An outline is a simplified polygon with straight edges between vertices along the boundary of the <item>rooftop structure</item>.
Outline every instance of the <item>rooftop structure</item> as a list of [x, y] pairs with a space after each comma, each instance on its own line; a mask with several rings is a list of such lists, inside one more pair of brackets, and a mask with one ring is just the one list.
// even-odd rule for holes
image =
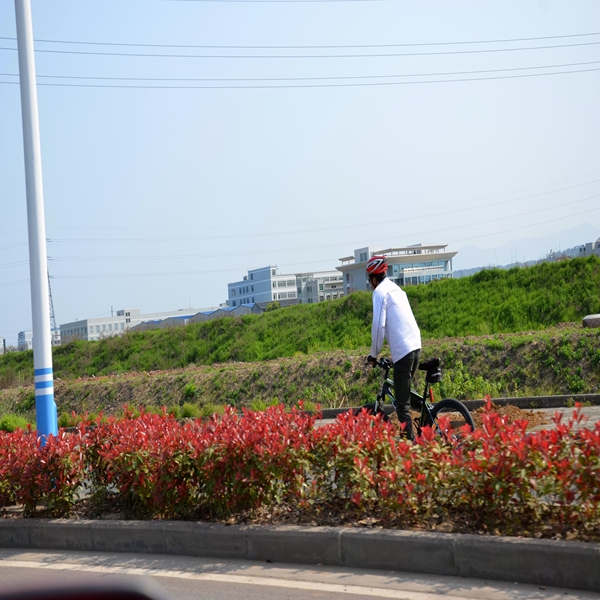
[[371, 290], [370, 285], [366, 276], [366, 266], [369, 259], [375, 254], [387, 256], [388, 262], [388, 277], [402, 287], [424, 283], [452, 277], [452, 259], [458, 252], [446, 251], [447, 245], [426, 245], [419, 244], [403, 247], [384, 248], [371, 246], [356, 249], [353, 255], [339, 259], [342, 264], [335, 268], [343, 274], [344, 284], [344, 290], [347, 294], [359, 290]]

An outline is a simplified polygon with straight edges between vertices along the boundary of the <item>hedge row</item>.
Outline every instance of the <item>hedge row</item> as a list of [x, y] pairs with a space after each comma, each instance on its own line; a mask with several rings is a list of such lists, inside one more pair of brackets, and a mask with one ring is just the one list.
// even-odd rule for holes
[[328, 426], [315, 427], [315, 417], [279, 406], [260, 412], [245, 411], [242, 416], [230, 411], [202, 422], [180, 422], [168, 415], [141, 413], [138, 418], [110, 419], [91, 429], [82, 422], [76, 432], [49, 438], [43, 447], [27, 430], [0, 434], [0, 506], [22, 503], [26, 516], [40, 514], [66, 517], [73, 509], [84, 484], [100, 514], [106, 502], [118, 502], [128, 518], [224, 519], [263, 511], [310, 516], [336, 511], [348, 520], [369, 516], [385, 525], [429, 527], [442, 521], [475, 531], [494, 531], [505, 534], [544, 535], [557, 532], [576, 532], [585, 539], [597, 539], [600, 526], [600, 420], [593, 428], [575, 429], [582, 417], [578, 408], [566, 424], [557, 415], [554, 429], [528, 433], [524, 421], [509, 422], [488, 407], [480, 430], [442, 439], [427, 428], [414, 445], [397, 438], [392, 426], [363, 413], [356, 418], [347, 413]]

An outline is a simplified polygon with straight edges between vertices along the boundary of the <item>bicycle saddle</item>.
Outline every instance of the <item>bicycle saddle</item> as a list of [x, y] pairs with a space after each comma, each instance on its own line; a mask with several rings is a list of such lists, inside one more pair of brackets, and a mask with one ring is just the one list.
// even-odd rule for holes
[[440, 362], [440, 358], [432, 358], [432, 359], [419, 363], [418, 368], [420, 370], [424, 371], [428, 371], [428, 372], [439, 368]]

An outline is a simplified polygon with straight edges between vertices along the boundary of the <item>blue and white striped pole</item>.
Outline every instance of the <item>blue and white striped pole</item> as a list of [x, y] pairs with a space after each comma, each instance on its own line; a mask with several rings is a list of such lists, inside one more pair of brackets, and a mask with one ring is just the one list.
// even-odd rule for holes
[[48, 435], [58, 433], [57, 410], [54, 397], [51, 334], [45, 229], [45, 220], [43, 196], [40, 139], [31, 9], [30, 0], [15, 0], [23, 131], [26, 184], [32, 313], [35, 393], [36, 399], [36, 422], [38, 434], [44, 444]]

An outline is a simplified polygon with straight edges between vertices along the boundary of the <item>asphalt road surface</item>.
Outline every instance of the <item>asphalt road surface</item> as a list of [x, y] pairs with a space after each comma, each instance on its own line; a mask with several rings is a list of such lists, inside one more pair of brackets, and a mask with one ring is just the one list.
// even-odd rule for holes
[[403, 600], [518, 600], [533, 599], [540, 600], [578, 598], [585, 599], [600, 598], [599, 594], [539, 586], [461, 578], [317, 566], [272, 564], [244, 561], [134, 554], [90, 553], [74, 551], [42, 551], [0, 550], [0, 597], [10, 589], [40, 586], [47, 588], [55, 585], [76, 584], [87, 590], [95, 582], [110, 583], [130, 581], [151, 586], [153, 596], [160, 600], [190, 600], [195, 599], [218, 600], [294, 600], [327, 598], [333, 600], [384, 598]]

